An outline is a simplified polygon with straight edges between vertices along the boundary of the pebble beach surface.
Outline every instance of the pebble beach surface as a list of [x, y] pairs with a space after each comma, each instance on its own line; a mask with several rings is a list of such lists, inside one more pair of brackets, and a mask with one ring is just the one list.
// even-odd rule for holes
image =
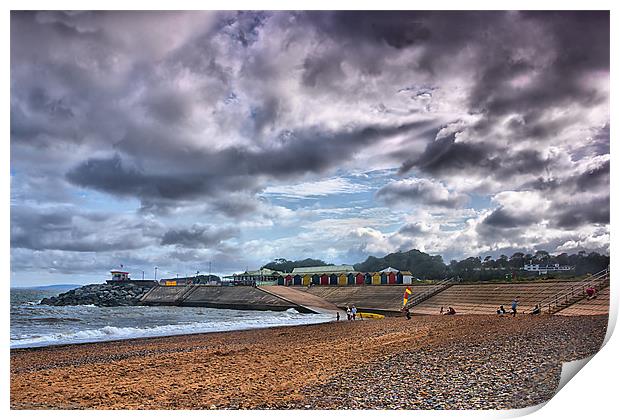
[[594, 354], [602, 345], [607, 325], [607, 316], [572, 317], [519, 315], [515, 316], [421, 316], [410, 319], [394, 318], [242, 331], [15, 350], [11, 350], [11, 408], [16, 409], [498, 409], [521, 408], [538, 404], [552, 397], [558, 385], [562, 362], [580, 359]]

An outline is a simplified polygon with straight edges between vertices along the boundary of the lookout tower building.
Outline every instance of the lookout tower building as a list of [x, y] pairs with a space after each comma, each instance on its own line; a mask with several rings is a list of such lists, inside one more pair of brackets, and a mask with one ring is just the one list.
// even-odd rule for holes
[[130, 280], [129, 276], [129, 272], [120, 271], [116, 270], [112, 270], [111, 273], [111, 280], [113, 281], [126, 282]]

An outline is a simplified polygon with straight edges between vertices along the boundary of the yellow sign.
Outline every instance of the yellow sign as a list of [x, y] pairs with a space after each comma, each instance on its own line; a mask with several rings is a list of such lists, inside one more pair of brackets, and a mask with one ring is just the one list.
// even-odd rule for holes
[[172, 281], [167, 281], [165, 282], [165, 286], [176, 286], [177, 284], [178, 283], [174, 280]]

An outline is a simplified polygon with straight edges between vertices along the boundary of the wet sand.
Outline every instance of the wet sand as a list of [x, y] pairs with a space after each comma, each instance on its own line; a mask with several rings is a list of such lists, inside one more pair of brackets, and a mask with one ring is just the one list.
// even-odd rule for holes
[[420, 316], [412, 319], [394, 318], [232, 332], [216, 333], [15, 350], [11, 350], [11, 408], [16, 409], [207, 409], [300, 408], [304, 409], [373, 408], [519, 408], [543, 402], [552, 396], [559, 380], [560, 362], [584, 358], [596, 352], [602, 343], [607, 323], [607, 316], [575, 317], [543, 316], [473, 316]]

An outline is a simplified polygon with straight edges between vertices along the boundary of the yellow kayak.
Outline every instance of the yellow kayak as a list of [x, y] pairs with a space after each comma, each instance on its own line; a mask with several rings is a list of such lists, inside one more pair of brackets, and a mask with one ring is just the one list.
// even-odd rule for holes
[[386, 316], [379, 314], [362, 312], [358, 312], [358, 314], [357, 315], [361, 318], [378, 319], [382, 319]]

